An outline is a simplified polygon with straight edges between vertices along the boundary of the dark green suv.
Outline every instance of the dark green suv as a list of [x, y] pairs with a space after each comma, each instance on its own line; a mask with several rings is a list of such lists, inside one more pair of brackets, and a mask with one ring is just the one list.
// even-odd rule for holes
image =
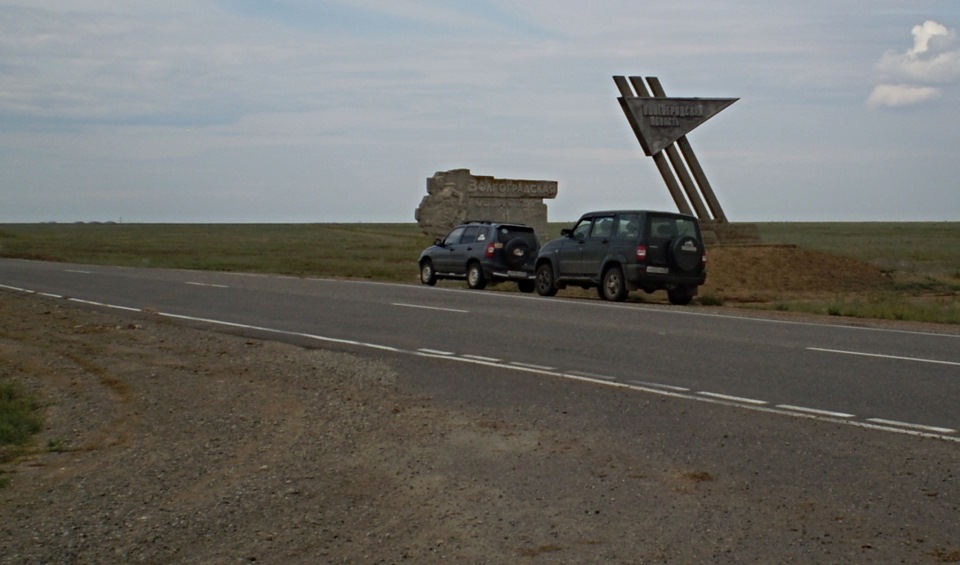
[[536, 263], [536, 287], [539, 294], [550, 297], [565, 286], [596, 287], [601, 298], [613, 301], [623, 301], [630, 290], [642, 289], [648, 293], [666, 289], [671, 304], [688, 305], [706, 279], [706, 256], [698, 219], [689, 215], [665, 212], [627, 210], [594, 212], [583, 215], [572, 228], [561, 230], [562, 237], [542, 245]]

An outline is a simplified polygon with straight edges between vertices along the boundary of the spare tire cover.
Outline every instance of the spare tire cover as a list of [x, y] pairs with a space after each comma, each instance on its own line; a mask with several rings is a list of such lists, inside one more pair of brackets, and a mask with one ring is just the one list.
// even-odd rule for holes
[[509, 266], [513, 268], [518, 268], [523, 266], [531, 256], [531, 247], [522, 237], [517, 237], [510, 240], [505, 246], [503, 256], [504, 262]]
[[669, 246], [669, 257], [670, 261], [678, 270], [690, 272], [695, 270], [700, 266], [702, 259], [702, 246], [695, 238], [688, 236], [681, 236], [673, 240]]

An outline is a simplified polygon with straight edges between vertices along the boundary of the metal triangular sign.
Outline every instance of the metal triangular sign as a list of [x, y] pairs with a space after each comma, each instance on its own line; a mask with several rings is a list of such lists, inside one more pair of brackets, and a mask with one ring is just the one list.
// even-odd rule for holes
[[724, 99], [690, 98], [630, 97], [619, 97], [618, 99], [646, 155], [651, 156], [661, 151], [718, 113], [738, 100], [738, 98]]

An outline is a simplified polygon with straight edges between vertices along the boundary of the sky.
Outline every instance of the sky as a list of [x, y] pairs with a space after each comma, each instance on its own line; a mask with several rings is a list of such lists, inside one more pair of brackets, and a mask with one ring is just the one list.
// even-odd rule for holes
[[644, 155], [618, 103], [614, 75], [659, 77], [669, 97], [740, 98], [737, 102], [687, 135], [730, 221], [960, 221], [960, 3], [955, 0], [769, 0], [691, 1], [599, 0], [584, 2], [548, 0], [0, 0], [0, 223], [100, 221], [135, 223], [211, 223], [414, 222], [414, 211], [426, 193], [426, 179], [439, 171], [464, 168], [479, 176], [558, 181], [558, 196], [547, 202], [550, 222], [573, 220], [589, 210], [621, 208], [676, 209], [652, 160]]

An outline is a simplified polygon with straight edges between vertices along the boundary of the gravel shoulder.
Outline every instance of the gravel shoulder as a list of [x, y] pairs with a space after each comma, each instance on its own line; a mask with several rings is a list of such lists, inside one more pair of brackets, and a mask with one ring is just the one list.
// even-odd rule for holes
[[[0, 491], [0, 563], [442, 563], [657, 563], [960, 562], [960, 449], [956, 444], [655, 397], [494, 373], [493, 369], [451, 367], [439, 361], [414, 360], [313, 349], [190, 328], [155, 319], [84, 309], [42, 297], [0, 292], [0, 378], [22, 382], [44, 399], [46, 424], [32, 454], [5, 468], [12, 485]], [[467, 389], [479, 378], [486, 379], [483, 395]]]

